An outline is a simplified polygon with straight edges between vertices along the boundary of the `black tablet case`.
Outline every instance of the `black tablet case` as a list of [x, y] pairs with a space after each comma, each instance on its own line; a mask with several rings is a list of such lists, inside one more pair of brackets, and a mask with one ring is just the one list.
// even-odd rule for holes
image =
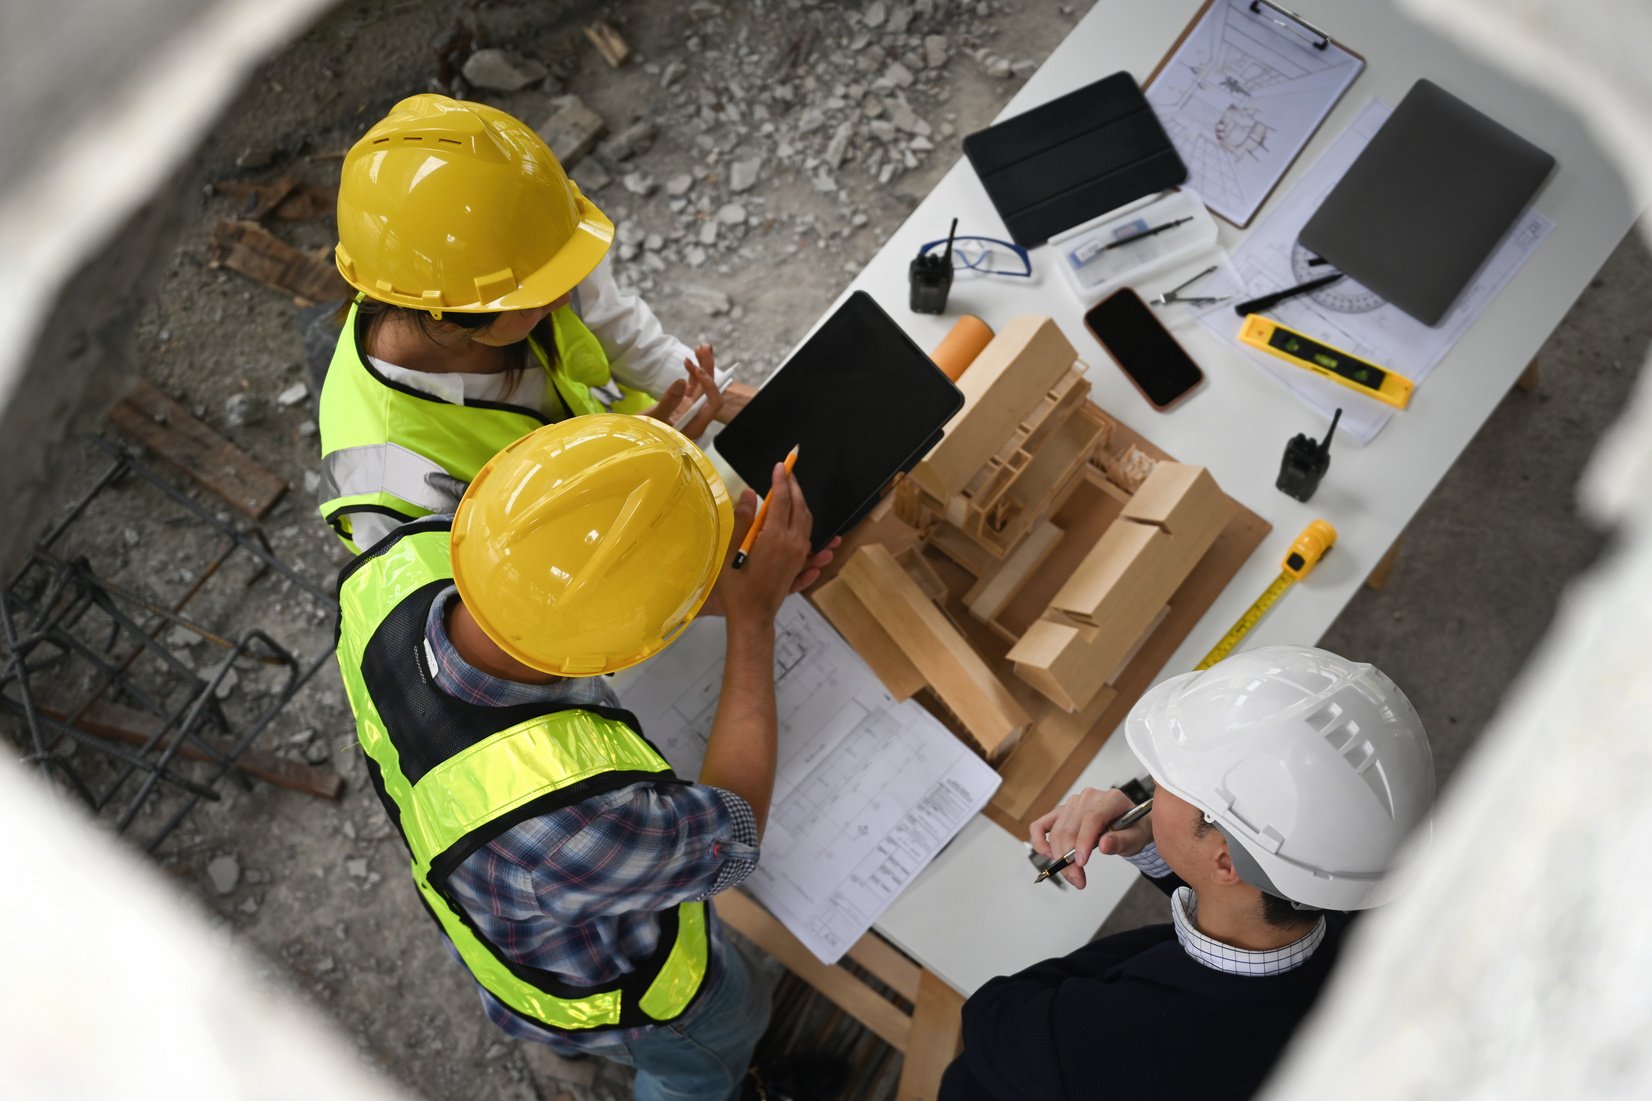
[[1300, 244], [1422, 323], [1437, 325], [1522, 214], [1553, 170], [1556, 158], [1429, 81], [1419, 79], [1299, 233]]
[[1015, 242], [1028, 248], [1044, 243], [1049, 237], [1133, 201], [1184, 183], [1188, 171], [1134, 78], [1127, 72], [1120, 72], [966, 137], [962, 147]]
[[807, 340], [714, 440], [714, 447], [759, 495], [768, 492], [773, 467], [796, 445], [801, 449], [794, 470], [813, 514], [812, 541], [817, 549], [850, 527], [874, 505], [896, 473], [908, 471], [941, 440], [943, 426], [963, 406], [963, 394], [868, 294], [857, 290]]

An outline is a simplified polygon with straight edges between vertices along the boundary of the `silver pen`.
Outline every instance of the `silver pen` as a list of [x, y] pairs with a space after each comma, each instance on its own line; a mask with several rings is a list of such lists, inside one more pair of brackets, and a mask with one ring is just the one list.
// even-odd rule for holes
[[[1150, 797], [1141, 803], [1133, 807], [1111, 823], [1104, 832], [1117, 832], [1132, 826], [1152, 810], [1154, 800]], [[1058, 859], [1054, 861], [1037, 876], [1035, 883], [1040, 883], [1070, 866], [1074, 863], [1078, 850], [1074, 848]]]

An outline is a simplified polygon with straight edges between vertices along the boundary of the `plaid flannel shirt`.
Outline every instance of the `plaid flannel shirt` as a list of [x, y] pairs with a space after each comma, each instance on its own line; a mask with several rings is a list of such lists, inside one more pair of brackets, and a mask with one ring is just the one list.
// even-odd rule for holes
[[[602, 986], [613, 982], [653, 955], [661, 937], [658, 912], [685, 901], [702, 900], [742, 883], [758, 859], [758, 834], [750, 805], [737, 794], [705, 785], [644, 781], [517, 824], [464, 860], [450, 877], [448, 889], [486, 937], [515, 962], [552, 972], [573, 985]], [[577, 678], [537, 686], [496, 678], [473, 668], [458, 655], [445, 630], [445, 610], [457, 591], [451, 586], [436, 597], [426, 622], [425, 646], [436, 687], [459, 699], [486, 707], [544, 703], [547, 710], [588, 705], [619, 706], [606, 678]], [[496, 1025], [512, 1036], [577, 1048], [605, 1047], [629, 1041], [652, 1026], [584, 1034], [552, 1033], [516, 1015], [479, 986], [484, 1007]], [[723, 949], [720, 925], [707, 911], [712, 963], [706, 982], [715, 982]]]

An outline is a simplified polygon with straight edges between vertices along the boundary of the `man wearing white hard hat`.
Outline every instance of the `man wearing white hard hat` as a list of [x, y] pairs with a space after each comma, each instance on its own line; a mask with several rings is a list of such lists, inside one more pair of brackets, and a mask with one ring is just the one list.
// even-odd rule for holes
[[981, 987], [963, 1008], [964, 1051], [944, 1077], [941, 1101], [1013, 1098], [1171, 1097], [1246, 1098], [1257, 1091], [1328, 976], [1352, 912], [1378, 906], [1393, 898], [1401, 879], [1395, 858], [1407, 836], [1426, 827], [1435, 788], [1431, 753], [1421, 719], [1398, 687], [1376, 668], [1314, 648], [1280, 646], [1243, 651], [1208, 670], [1174, 677], [1146, 693], [1126, 719], [1127, 742], [1157, 784], [1152, 813], [1126, 830], [1107, 831], [1132, 805], [1121, 791], [1086, 789], [1032, 824], [1032, 843], [1045, 857], [1079, 853], [1062, 875], [1082, 890], [1087, 862], [1095, 852], [1126, 857], [1170, 896], [1172, 922], [1112, 936]]

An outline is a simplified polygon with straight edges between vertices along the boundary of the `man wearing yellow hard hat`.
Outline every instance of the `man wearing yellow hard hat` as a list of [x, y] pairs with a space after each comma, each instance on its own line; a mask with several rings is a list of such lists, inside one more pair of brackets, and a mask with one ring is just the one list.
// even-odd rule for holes
[[[723, 938], [709, 899], [739, 884], [755, 866], [775, 770], [774, 618], [784, 598], [812, 582], [832, 551], [810, 555], [810, 512], [794, 477], [777, 464], [766, 519], [743, 570], [725, 568], [753, 518], [757, 498], [748, 489], [736, 507], [710, 462], [686, 437], [654, 419], [596, 413], [539, 429], [506, 447], [476, 474], [453, 516], [428, 517], [401, 526], [340, 574], [338, 658], [374, 784], [410, 850], [412, 875], [426, 907], [474, 978], [489, 1016], [509, 1034], [633, 1065], [638, 1099], [830, 1098], [841, 1088], [842, 1067], [820, 1060], [748, 1071], [749, 1057], [768, 1019], [768, 998], [739, 952]], [[602, 676], [659, 653], [704, 609], [727, 620], [726, 664], [699, 780], [676, 777]]]
[[425, 93], [402, 101], [353, 146], [344, 160], [338, 200], [337, 268], [358, 294], [348, 312], [322, 392], [319, 421], [322, 455], [320, 512], [353, 553], [365, 549], [402, 522], [452, 510], [477, 469], [503, 446], [545, 424], [598, 411], [643, 412], [667, 420], [703, 392], [708, 401], [684, 430], [695, 437], [716, 417], [727, 420], [753, 391], [731, 383], [727, 405], [716, 391], [712, 347], [689, 348], [666, 333], [644, 302], [617, 289], [607, 256], [615, 231], [611, 222], [577, 187], [533, 128], [492, 107]]

